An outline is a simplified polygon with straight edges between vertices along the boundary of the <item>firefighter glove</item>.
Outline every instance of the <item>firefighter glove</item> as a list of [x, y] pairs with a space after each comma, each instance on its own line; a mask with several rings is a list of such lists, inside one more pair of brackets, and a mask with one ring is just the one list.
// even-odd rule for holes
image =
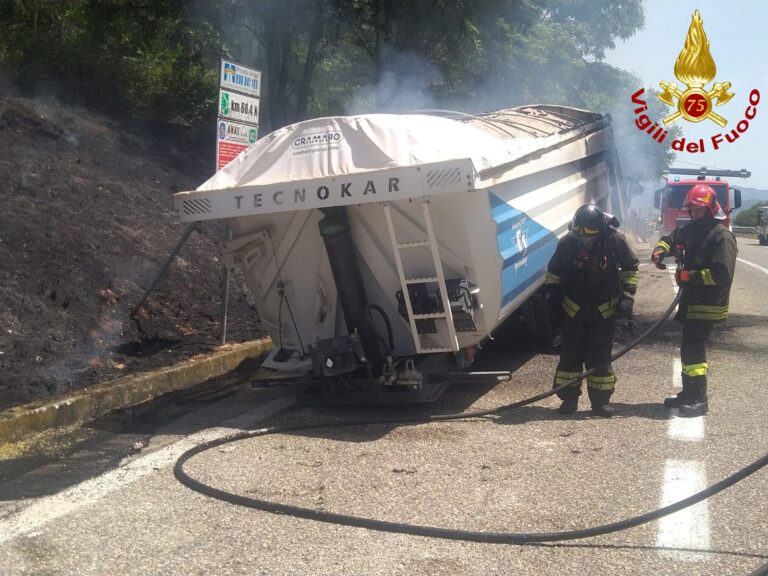
[[678, 286], [682, 284], [687, 284], [690, 280], [690, 271], [682, 269], [678, 269], [676, 272], [676, 282]]
[[633, 306], [633, 302], [627, 299], [623, 299], [619, 304], [618, 315], [620, 319], [631, 321], [632, 319]]
[[665, 269], [666, 265], [663, 262], [664, 257], [668, 255], [664, 249], [660, 247], [656, 247], [652, 252], [651, 259], [655, 265], [659, 269]]

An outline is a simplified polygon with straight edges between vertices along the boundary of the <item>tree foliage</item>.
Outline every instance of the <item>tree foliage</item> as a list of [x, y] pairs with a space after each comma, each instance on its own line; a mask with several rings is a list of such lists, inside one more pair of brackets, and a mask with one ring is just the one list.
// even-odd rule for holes
[[109, 0], [16, 0], [3, 3], [0, 9], [0, 66], [7, 70], [21, 89], [33, 94], [53, 93], [62, 97], [79, 98], [95, 108], [171, 122], [192, 123], [204, 116], [216, 96], [217, 72], [210, 64], [210, 56], [219, 50], [216, 31], [206, 21], [187, 17], [187, 4], [179, 0], [141, 1]]
[[749, 208], [741, 211], [735, 217], [733, 221], [735, 225], [740, 226], [754, 227], [756, 224], [758, 209], [764, 206], [768, 206], [768, 200], [756, 203]]
[[601, 61], [605, 51], [643, 26], [642, 0], [222, 0], [213, 3], [203, 0], [7, 0], [0, 4], [0, 66], [24, 89], [33, 93], [52, 86], [58, 94], [85, 99], [97, 107], [131, 115], [185, 124], [211, 121], [215, 111], [219, 58], [223, 56], [262, 70], [261, 134], [308, 117], [363, 112], [444, 108], [475, 112], [531, 103], [553, 103], [612, 113], [626, 164], [625, 173], [638, 180], [657, 176], [670, 160], [669, 152], [631, 127], [629, 96], [640, 86], [636, 78]]

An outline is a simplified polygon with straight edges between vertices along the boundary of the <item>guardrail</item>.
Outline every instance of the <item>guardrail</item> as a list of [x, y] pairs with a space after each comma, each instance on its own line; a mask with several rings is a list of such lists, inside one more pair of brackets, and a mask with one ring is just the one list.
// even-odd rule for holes
[[733, 226], [732, 228], [733, 234], [740, 237], [751, 238], [757, 238], [758, 236], [757, 231], [755, 227], [741, 226]]

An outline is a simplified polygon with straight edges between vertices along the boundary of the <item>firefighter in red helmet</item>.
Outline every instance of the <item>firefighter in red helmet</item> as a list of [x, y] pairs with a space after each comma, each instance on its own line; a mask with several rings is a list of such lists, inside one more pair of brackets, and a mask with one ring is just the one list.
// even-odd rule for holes
[[716, 192], [709, 185], [697, 184], [688, 191], [684, 205], [689, 210], [691, 222], [658, 240], [652, 252], [652, 260], [659, 269], [664, 269], [663, 258], [673, 254], [678, 261], [676, 279], [682, 293], [680, 304], [675, 318], [684, 325], [681, 345], [682, 389], [675, 397], [668, 398], [663, 402], [666, 408], [678, 408], [681, 416], [698, 416], [708, 413], [707, 375], [708, 369], [705, 345], [715, 323], [722, 322], [728, 317], [729, 293], [733, 278], [737, 253], [736, 237], [721, 223], [725, 216], [718, 202]]
[[[548, 266], [545, 282], [546, 298], [562, 307], [560, 359], [556, 369], [554, 387], [558, 387], [581, 374], [584, 368], [595, 370], [587, 378], [587, 392], [594, 414], [608, 418], [614, 414], [609, 402], [614, 390], [616, 380], [610, 362], [617, 316], [630, 322], [638, 277], [638, 260], [624, 236], [615, 229], [619, 224], [617, 219], [593, 204], [586, 204], [577, 209], [570, 224], [569, 233], [560, 240]], [[558, 410], [563, 415], [573, 414], [577, 409], [581, 388], [580, 383], [557, 392], [562, 403]]]

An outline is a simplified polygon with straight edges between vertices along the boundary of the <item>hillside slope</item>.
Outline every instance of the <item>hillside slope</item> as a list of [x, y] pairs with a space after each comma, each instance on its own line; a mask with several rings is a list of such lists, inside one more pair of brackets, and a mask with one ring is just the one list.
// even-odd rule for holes
[[748, 209], [759, 202], [764, 202], [768, 201], [768, 190], [757, 189], [753, 188], [747, 188], [739, 185], [739, 183], [733, 183], [732, 185], [736, 188], [741, 190], [742, 204], [742, 208], [733, 211], [737, 213], [742, 210]]
[[[218, 342], [222, 269], [216, 245], [223, 235], [222, 225], [206, 225], [200, 235], [194, 232], [136, 322], [129, 321], [129, 313], [184, 230], [172, 209], [172, 193], [194, 188], [210, 175], [213, 162], [210, 151], [201, 150], [183, 130], [127, 124], [59, 103], [0, 97], [0, 276], [0, 409], [157, 366], [172, 364], [190, 355], [215, 347]], [[239, 278], [234, 277], [230, 289], [228, 339], [231, 343], [263, 336], [255, 311], [248, 303]]]

